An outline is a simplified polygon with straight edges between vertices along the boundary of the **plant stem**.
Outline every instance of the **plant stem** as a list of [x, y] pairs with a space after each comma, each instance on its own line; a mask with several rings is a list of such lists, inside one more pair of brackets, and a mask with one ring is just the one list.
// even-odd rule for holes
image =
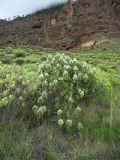
[[113, 115], [113, 104], [112, 100], [113, 96], [112, 95], [112, 90], [111, 93], [111, 100], [110, 113], [110, 135], [112, 131], [112, 127]]

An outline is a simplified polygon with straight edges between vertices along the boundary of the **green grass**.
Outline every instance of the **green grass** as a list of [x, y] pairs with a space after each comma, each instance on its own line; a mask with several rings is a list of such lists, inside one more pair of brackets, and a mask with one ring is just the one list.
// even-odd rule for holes
[[[120, 122], [120, 41], [115, 41], [108, 43], [104, 43], [98, 47], [93, 48], [88, 50], [82, 50], [78, 52], [73, 52], [57, 51], [50, 49], [44, 49], [39, 47], [21, 46], [4, 46], [0, 48], [0, 65], [7, 64], [11, 66], [15, 63], [16, 65], [21, 67], [22, 70], [26, 69], [28, 73], [32, 70], [35, 74], [37, 70], [37, 63], [39, 63], [46, 59], [46, 58], [49, 53], [54, 54], [58, 52], [67, 54], [80, 60], [84, 60], [88, 62], [94, 66], [99, 68], [106, 73], [107, 78], [111, 81], [113, 88], [112, 97], [110, 100], [113, 106], [112, 122], [111, 133], [110, 130], [110, 121], [111, 115], [110, 104], [106, 103], [106, 100], [99, 102], [99, 98], [90, 100], [85, 102], [81, 102], [82, 113], [80, 120], [83, 124], [83, 128], [79, 134], [70, 135], [59, 130], [58, 126], [54, 125], [54, 117], [52, 123], [48, 120], [41, 124], [35, 119], [37, 118], [32, 115], [32, 119], [30, 119], [31, 113], [28, 109], [28, 114], [23, 121], [22, 113], [14, 119], [7, 121], [6, 118], [0, 125], [0, 160], [40, 160], [80, 160], [114, 160], [112, 159], [120, 160], [120, 130], [119, 126]], [[0, 107], [0, 112], [1, 116], [4, 112]], [[27, 104], [31, 106], [31, 102]], [[8, 110], [6, 114], [9, 114]]]
[[12, 159], [21, 160], [28, 160], [33, 159], [32, 144], [32, 137], [28, 134], [27, 125], [23, 124], [23, 122], [19, 121], [20, 122], [14, 121], [12, 122], [8, 122], [5, 124], [1, 124], [0, 127], [0, 160], [14, 160]]

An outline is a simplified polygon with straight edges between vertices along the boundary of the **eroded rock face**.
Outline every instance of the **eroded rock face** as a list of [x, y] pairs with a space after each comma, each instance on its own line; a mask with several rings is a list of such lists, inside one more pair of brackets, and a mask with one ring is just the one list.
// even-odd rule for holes
[[113, 16], [117, 18], [120, 18], [120, 0], [110, 0], [110, 4], [112, 9]]
[[68, 2], [66, 6], [67, 14], [68, 14], [68, 18], [72, 18], [73, 14], [73, 0], [68, 0]]
[[7, 43], [14, 43], [18, 42], [27, 43], [35, 45], [40, 45], [46, 47], [50, 47], [60, 49], [69, 49], [75, 47], [81, 43], [99, 35], [107, 37], [116, 37], [120, 38], [120, 0], [69, 0], [68, 3], [62, 6], [58, 10], [58, 8], [51, 9], [45, 12], [41, 12], [35, 15], [29, 16], [9, 22], [4, 21], [0, 20], [0, 44]]

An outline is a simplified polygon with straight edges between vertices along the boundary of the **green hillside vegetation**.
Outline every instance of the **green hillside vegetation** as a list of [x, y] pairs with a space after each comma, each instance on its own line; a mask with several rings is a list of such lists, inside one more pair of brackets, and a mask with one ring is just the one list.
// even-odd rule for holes
[[20, 45], [2, 46], [0, 48], [0, 160], [63, 160], [107, 160], [120, 159], [120, 89], [120, 42], [119, 40], [101, 43], [100, 45], [78, 51], [58, 51], [51, 49], [46, 49], [34, 46], [24, 46]]

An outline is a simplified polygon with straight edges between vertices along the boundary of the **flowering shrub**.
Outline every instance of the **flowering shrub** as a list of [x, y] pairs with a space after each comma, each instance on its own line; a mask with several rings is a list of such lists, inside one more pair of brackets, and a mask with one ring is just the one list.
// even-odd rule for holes
[[55, 113], [57, 118], [57, 123], [59, 126], [63, 126], [63, 128], [67, 128], [67, 130], [73, 127], [79, 130], [82, 128], [82, 124], [79, 122], [81, 109], [79, 106], [81, 100], [87, 97], [98, 94], [103, 93], [108, 90], [111, 86], [109, 82], [101, 71], [99, 71], [88, 64], [84, 61], [79, 61], [75, 58], [72, 58], [66, 55], [62, 54], [63, 55], [57, 54], [55, 55], [49, 55], [47, 59], [43, 63], [39, 64], [38, 69], [38, 76], [37, 80], [38, 84], [39, 96], [37, 104], [33, 108], [34, 111], [38, 118], [42, 118], [47, 115], [48, 116], [53, 116]]
[[[36, 90], [36, 85], [35, 80], [36, 82], [35, 75], [36, 73], [30, 69], [26, 67], [21, 67], [17, 65], [13, 64], [13, 65], [4, 64], [0, 63], [0, 73], [1, 77], [0, 82], [0, 96], [1, 94], [0, 102], [0, 109], [5, 111], [4, 114], [0, 115], [1, 116], [5, 116], [9, 119], [7, 116], [8, 113], [9, 117], [14, 115], [16, 112], [17, 115], [19, 111], [24, 107], [30, 106], [29, 105], [31, 98], [30, 98]], [[7, 114], [7, 111], [6, 110], [10, 110]], [[1, 111], [0, 114], [2, 113]], [[12, 113], [13, 115], [11, 115]]]

